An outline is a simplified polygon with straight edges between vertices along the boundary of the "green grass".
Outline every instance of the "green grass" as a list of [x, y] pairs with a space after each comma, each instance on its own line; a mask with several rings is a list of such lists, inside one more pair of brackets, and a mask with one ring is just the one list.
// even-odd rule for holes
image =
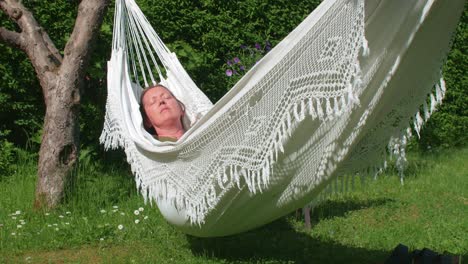
[[397, 244], [402, 243], [413, 249], [429, 248], [440, 253], [446, 251], [464, 256], [465, 261], [468, 257], [468, 148], [424, 155], [411, 155], [405, 183], [401, 185], [397, 173], [390, 169], [383, 175], [363, 185], [359, 183], [353, 191], [333, 195], [312, 211], [312, 229], [308, 230], [303, 227], [303, 221], [292, 214], [256, 230], [229, 237], [205, 239], [184, 235], [166, 223], [156, 208], [145, 204], [136, 192], [131, 175], [123, 169], [102, 168], [87, 161], [79, 170], [74, 192], [62, 207], [50, 212], [37, 212], [32, 209], [36, 168], [33, 161], [24, 160], [13, 175], [0, 177], [0, 263], [224, 263], [383, 263]]

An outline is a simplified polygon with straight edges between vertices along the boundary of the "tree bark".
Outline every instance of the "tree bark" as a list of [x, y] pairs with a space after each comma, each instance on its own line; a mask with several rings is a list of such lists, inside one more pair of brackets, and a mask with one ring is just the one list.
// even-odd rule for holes
[[42, 29], [29, 11], [18, 0], [0, 0], [0, 7], [20, 28], [22, 32], [13, 32], [0, 27], [0, 40], [25, 52], [31, 61], [38, 77], [43, 92], [46, 109], [44, 120], [43, 134], [39, 156], [38, 171], [38, 179], [36, 187], [35, 204], [36, 208], [46, 207], [51, 208], [56, 207], [60, 202], [68, 185], [71, 181], [72, 171], [78, 160], [79, 152], [79, 125], [78, 120], [80, 105], [80, 88], [85, 75], [85, 70], [90, 59], [92, 41], [96, 38], [110, 0], [84, 0], [80, 3], [74, 28], [70, 38], [66, 45], [63, 57], [53, 43], [46, 32]]

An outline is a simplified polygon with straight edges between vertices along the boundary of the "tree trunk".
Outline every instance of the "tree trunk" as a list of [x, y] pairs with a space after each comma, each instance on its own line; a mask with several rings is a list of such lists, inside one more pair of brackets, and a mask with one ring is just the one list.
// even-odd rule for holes
[[22, 50], [27, 54], [33, 65], [42, 88], [46, 107], [46, 112], [44, 120], [43, 134], [39, 157], [36, 191], [35, 208], [55, 208], [63, 198], [66, 188], [72, 179], [72, 171], [78, 160], [79, 152], [79, 125], [80, 87], [85, 75], [85, 71], [90, 59], [92, 42], [96, 39], [110, 0], [82, 0], [79, 5], [78, 12], [73, 31], [63, 53], [63, 57], [47, 34], [39, 25], [31, 13], [17, 0], [0, 0], [0, 9], [8, 15], [20, 28], [22, 32], [15, 32], [0, 26], [0, 41]]
[[57, 82], [49, 82], [50, 92], [49, 97], [45, 99], [47, 107], [44, 122], [42, 142], [39, 154], [38, 179], [36, 186], [35, 208], [52, 208], [58, 205], [62, 199], [66, 188], [73, 179], [73, 169], [78, 160], [79, 148], [79, 124], [78, 120], [80, 100], [78, 85], [71, 85], [65, 80], [60, 80]]

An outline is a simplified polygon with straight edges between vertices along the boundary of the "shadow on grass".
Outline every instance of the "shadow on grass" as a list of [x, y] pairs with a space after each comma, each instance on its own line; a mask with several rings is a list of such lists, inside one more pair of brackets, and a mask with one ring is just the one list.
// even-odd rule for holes
[[311, 218], [312, 224], [318, 222], [323, 219], [338, 217], [343, 217], [348, 213], [354, 211], [374, 207], [378, 207], [389, 203], [393, 203], [396, 201], [394, 199], [384, 198], [378, 198], [380, 199], [364, 200], [352, 200], [348, 199], [344, 200], [327, 200], [318, 205], [311, 210]]
[[[216, 238], [199, 238], [187, 236], [193, 254], [201, 256], [222, 259], [233, 263], [246, 261], [250, 262], [269, 263], [384, 263], [385, 259], [390, 255], [390, 251], [382, 251], [353, 247], [342, 245], [326, 237], [314, 237], [306, 230], [298, 230], [299, 228], [294, 228], [290, 220], [294, 216], [290, 215], [255, 230], [232, 236]], [[321, 207], [332, 208], [335, 209], [330, 211], [326, 210], [324, 214], [321, 218], [326, 218], [343, 216], [350, 211], [384, 204], [393, 200], [378, 199], [378, 200], [358, 202], [351, 201], [345, 202], [328, 202]]]

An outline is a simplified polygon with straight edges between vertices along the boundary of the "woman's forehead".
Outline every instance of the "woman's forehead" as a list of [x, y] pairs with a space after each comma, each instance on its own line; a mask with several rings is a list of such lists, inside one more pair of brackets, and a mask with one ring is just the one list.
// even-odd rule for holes
[[156, 87], [149, 88], [149, 90], [145, 93], [144, 97], [146, 97], [146, 95], [151, 94], [152, 96], [164, 94], [170, 94], [171, 96], [171, 92], [167, 89], [164, 87], [160, 86], [156, 86]]

